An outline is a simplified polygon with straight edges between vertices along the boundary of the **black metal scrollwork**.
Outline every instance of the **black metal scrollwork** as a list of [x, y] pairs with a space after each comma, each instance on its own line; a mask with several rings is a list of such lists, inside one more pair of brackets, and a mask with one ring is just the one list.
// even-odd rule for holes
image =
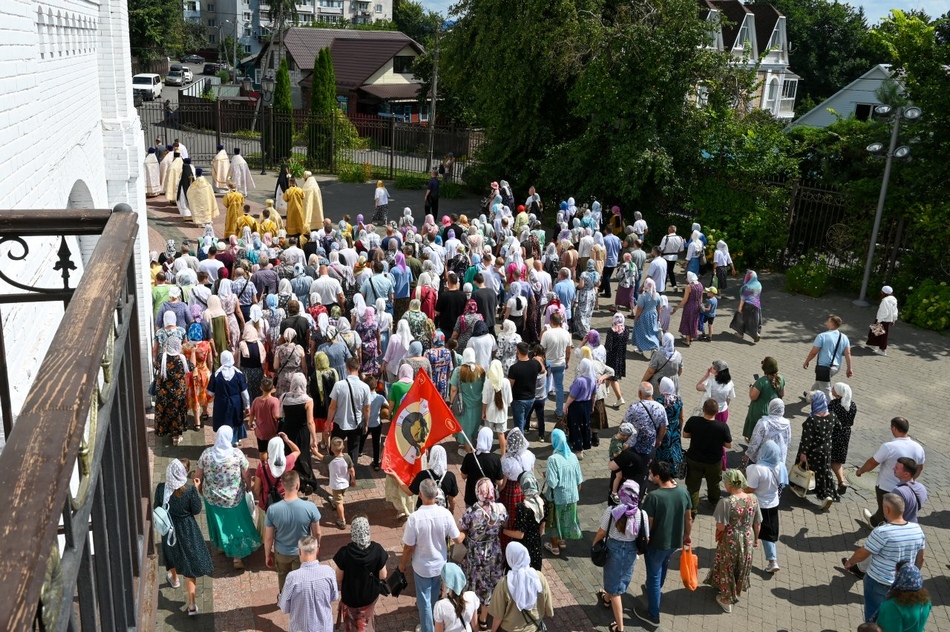
[[[61, 237], [61, 243], [57, 253], [58, 260], [52, 269], [61, 271], [63, 282], [63, 288], [46, 288], [27, 285], [14, 280], [4, 273], [0, 266], [0, 279], [12, 286], [28, 292], [45, 293], [57, 293], [71, 289], [69, 284], [70, 272], [78, 268], [71, 258], [72, 254], [64, 237]], [[13, 236], [0, 237], [0, 249], [6, 244], [15, 244], [21, 251], [18, 255], [12, 246], [5, 255], [13, 261], [23, 261], [29, 256], [30, 250], [28, 242], [24, 238]]]

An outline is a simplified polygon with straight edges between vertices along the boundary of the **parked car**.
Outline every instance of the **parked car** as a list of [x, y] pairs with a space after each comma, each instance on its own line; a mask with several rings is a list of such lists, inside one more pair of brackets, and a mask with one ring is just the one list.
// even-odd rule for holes
[[171, 86], [183, 86], [185, 83], [185, 76], [183, 70], [177, 69], [179, 70], [170, 70], [166, 75], [165, 80], [165, 84]]
[[194, 75], [191, 69], [185, 66], [182, 70], [184, 77], [186, 83], [191, 83], [194, 79]]
[[219, 64], [213, 63], [206, 63], [203, 68], [202, 75], [209, 75], [214, 76], [219, 72], [220, 68]]
[[202, 56], [195, 54], [194, 54], [181, 58], [181, 62], [185, 63], [196, 64], [202, 64], [206, 61]]
[[162, 89], [163, 85], [161, 76], [153, 73], [142, 73], [133, 76], [132, 86], [133, 88], [133, 93], [139, 92], [145, 100], [153, 100], [161, 97]]

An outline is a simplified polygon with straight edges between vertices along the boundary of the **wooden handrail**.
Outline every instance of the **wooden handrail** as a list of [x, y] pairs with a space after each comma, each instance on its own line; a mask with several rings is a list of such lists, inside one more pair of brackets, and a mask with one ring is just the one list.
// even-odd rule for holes
[[100, 365], [111, 334], [117, 302], [127, 286], [128, 272], [138, 231], [138, 218], [133, 212], [85, 211], [0, 211], [0, 235], [10, 231], [18, 235], [102, 234], [57, 330], [0, 457], [0, 575], [6, 589], [0, 593], [0, 629], [11, 631], [31, 630], [46, 566], [69, 488], [90, 405], [95, 394]]

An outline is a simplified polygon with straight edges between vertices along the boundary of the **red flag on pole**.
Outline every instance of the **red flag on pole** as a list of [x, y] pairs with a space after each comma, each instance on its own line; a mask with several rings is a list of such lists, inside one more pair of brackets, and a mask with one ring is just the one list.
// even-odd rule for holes
[[397, 411], [393, 416], [388, 432], [382, 458], [383, 471], [392, 472], [401, 480], [408, 485], [421, 470], [421, 457], [429, 448], [448, 436], [461, 431], [459, 423], [426, 372], [418, 371], [411, 387], [404, 397]]

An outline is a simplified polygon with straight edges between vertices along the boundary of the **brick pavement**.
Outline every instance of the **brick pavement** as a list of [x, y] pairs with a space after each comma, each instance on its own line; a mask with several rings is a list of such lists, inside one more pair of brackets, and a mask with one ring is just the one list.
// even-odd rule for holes
[[[857, 521], [861, 508], [873, 506], [873, 477], [853, 481], [849, 492], [828, 512], [819, 511], [814, 500], [784, 494], [781, 507], [780, 572], [773, 576], [764, 573], [765, 558], [757, 551], [751, 589], [729, 615], [715, 605], [713, 589], [703, 586], [693, 593], [683, 588], [678, 576], [678, 556], [674, 556], [662, 603], [663, 630], [855, 630], [862, 619], [862, 586], [840, 570], [840, 562], [868, 532]], [[928, 538], [924, 582], [935, 604], [928, 629], [950, 629], [950, 536], [950, 439], [943, 427], [939, 396], [950, 388], [950, 372], [946, 371], [950, 345], [945, 337], [902, 324], [892, 329], [889, 357], [881, 357], [854, 345], [855, 376], [850, 381], [858, 408], [847, 466], [850, 474], [889, 436], [888, 420], [899, 413], [911, 421], [911, 435], [924, 445], [928, 459], [922, 482], [928, 486], [930, 499], [919, 520]], [[792, 451], [796, 450], [806, 409], [800, 393], [812, 384], [812, 373], [800, 367], [828, 312], [837, 312], [845, 319], [843, 330], [855, 344], [861, 342], [875, 311], [851, 306], [851, 297], [836, 295], [815, 299], [783, 293], [781, 275], [763, 274], [763, 338], [756, 346], [723, 332], [736, 304], [736, 286], [729, 288], [720, 303], [719, 332], [713, 342], [678, 347], [684, 356], [683, 395], [687, 412], [699, 404], [700, 394], [692, 389], [712, 359], [726, 359], [738, 388], [730, 423], [736, 436], [748, 406], [746, 387], [765, 355], [775, 356], [787, 381], [787, 415], [793, 422]], [[179, 610], [185, 595], [162, 585], [158, 605], [159, 630], [284, 630], [288, 620], [276, 608], [276, 579], [259, 552], [250, 558], [243, 574], [231, 570], [229, 561], [216, 556], [215, 577], [199, 581], [201, 616], [190, 620]], [[608, 612], [595, 605], [595, 594], [602, 581], [601, 572], [588, 561], [587, 550], [601, 512], [606, 488], [606, 440], [581, 462], [586, 479], [578, 509], [586, 540], [574, 543], [559, 559], [546, 559], [544, 569], [555, 595], [556, 611], [549, 630], [607, 630]], [[346, 507], [350, 518], [360, 510], [370, 515], [374, 537], [396, 558], [400, 552], [400, 531], [393, 511], [382, 499], [382, 477], [365, 467], [370, 462], [364, 456], [356, 492]], [[380, 631], [411, 631], [417, 621], [413, 597], [383, 598], [378, 609]], [[208, 429], [202, 435], [190, 431], [179, 448], [173, 450], [164, 439], [154, 446], [154, 478], [159, 481], [169, 457], [182, 455], [196, 460], [203, 446], [213, 443]], [[200, 235], [198, 228], [182, 227], [177, 215], [162, 204], [150, 209], [150, 249], [159, 249], [165, 236]], [[700, 559], [701, 579], [711, 563], [714, 549], [712, 509], [704, 500], [693, 530], [694, 549]], [[313, 497], [324, 515], [322, 559], [328, 559], [349, 536], [335, 528], [321, 497]], [[631, 611], [646, 575], [640, 559], [624, 603], [629, 629], [643, 629]], [[637, 379], [647, 360], [630, 352], [622, 393], [629, 403], [636, 398]], [[533, 443], [541, 472], [551, 446]], [[593, 324], [603, 331], [609, 324], [608, 311], [597, 310]], [[607, 407], [611, 427], [615, 429], [625, 411]], [[450, 467], [457, 471], [460, 459], [449, 445]], [[738, 443], [729, 460], [737, 464], [743, 448]], [[254, 448], [244, 450], [256, 464]], [[601, 432], [606, 439], [614, 430]]]

